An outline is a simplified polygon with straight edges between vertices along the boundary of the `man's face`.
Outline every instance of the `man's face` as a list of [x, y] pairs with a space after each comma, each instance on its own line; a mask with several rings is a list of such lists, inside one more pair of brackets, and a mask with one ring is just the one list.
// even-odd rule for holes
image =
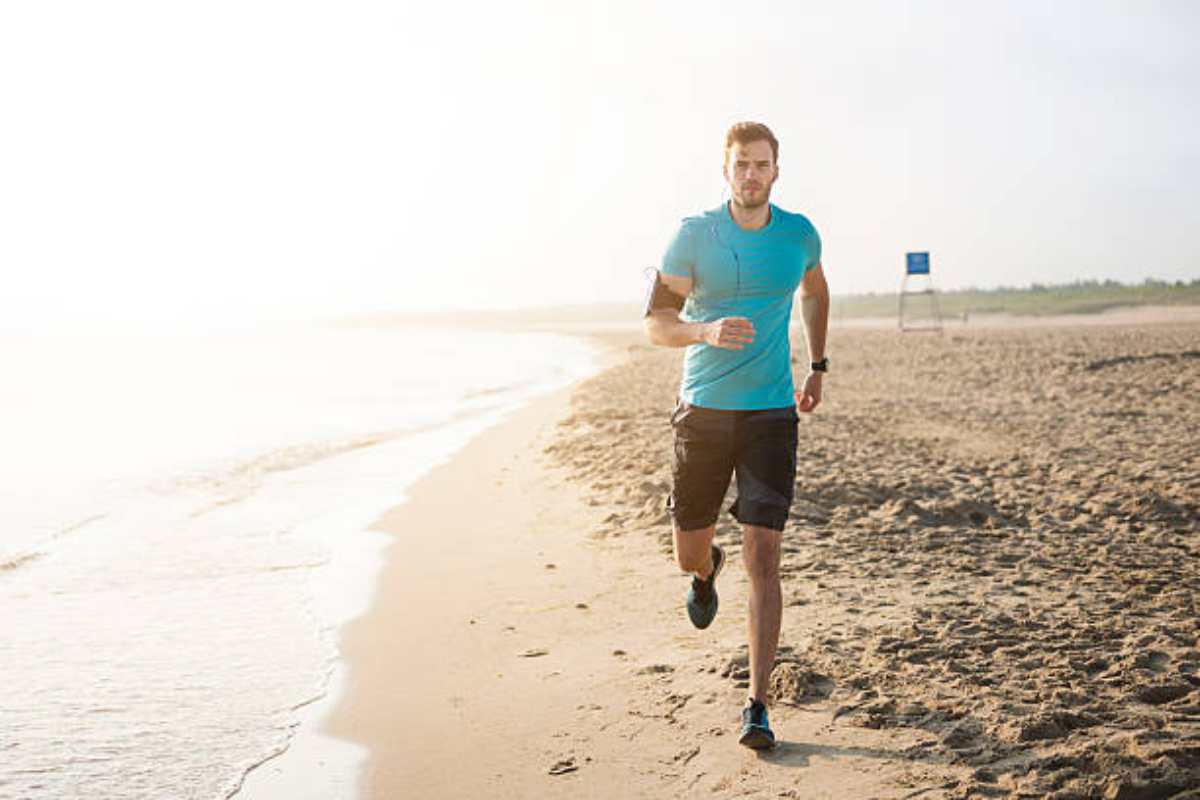
[[778, 175], [770, 143], [765, 140], [757, 140], [744, 144], [735, 142], [728, 152], [724, 169], [724, 175], [730, 187], [734, 202], [745, 208], [750, 209], [761, 207], [769, 201], [771, 188]]

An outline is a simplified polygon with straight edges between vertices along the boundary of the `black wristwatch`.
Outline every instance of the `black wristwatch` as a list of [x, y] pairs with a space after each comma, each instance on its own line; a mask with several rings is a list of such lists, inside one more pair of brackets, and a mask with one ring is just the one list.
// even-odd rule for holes
[[829, 361], [828, 357], [824, 357], [819, 361], [811, 362], [810, 367], [812, 372], [828, 372]]

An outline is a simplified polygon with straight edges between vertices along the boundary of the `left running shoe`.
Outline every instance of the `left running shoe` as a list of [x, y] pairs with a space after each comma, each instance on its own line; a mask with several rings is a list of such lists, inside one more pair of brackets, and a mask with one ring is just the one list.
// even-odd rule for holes
[[771, 749], [775, 744], [775, 737], [769, 726], [767, 711], [765, 705], [759, 701], [753, 699], [742, 712], [742, 725], [739, 743], [749, 748], [757, 750]]
[[712, 543], [712, 556], [713, 570], [710, 576], [703, 580], [693, 576], [692, 584], [688, 592], [686, 605], [689, 617], [694, 626], [699, 629], [704, 629], [709, 626], [715, 617], [718, 609], [718, 598], [715, 588], [715, 581], [723, 566], [725, 555], [723, 550], [718, 544]]

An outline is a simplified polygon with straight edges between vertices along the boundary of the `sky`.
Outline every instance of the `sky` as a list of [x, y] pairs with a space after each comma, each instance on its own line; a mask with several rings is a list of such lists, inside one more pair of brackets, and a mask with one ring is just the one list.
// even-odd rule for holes
[[737, 120], [765, 121], [781, 141], [775, 204], [808, 215], [822, 235], [824, 269], [834, 294], [896, 291], [908, 250], [928, 250], [938, 288], [1013, 286], [1091, 279], [1200, 278], [1200, 147], [1200, 6], [1190, 2], [661, 2], [261, 2], [39, 2], [0, 5], [0, 271], [0, 325], [85, 320], [196, 321], [257, 320], [401, 310], [641, 302], [645, 268], [656, 265], [682, 217], [721, 204], [724, 131]]

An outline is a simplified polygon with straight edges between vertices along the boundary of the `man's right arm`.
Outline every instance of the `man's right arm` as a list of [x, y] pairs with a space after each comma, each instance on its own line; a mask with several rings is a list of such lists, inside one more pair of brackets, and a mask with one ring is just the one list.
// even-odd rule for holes
[[[742, 317], [729, 317], [706, 323], [686, 322], [680, 319], [678, 310], [671, 307], [657, 307], [652, 303], [644, 322], [644, 328], [651, 344], [670, 347], [683, 347], [701, 343], [728, 349], [739, 350], [754, 340], [753, 326], [749, 319]], [[673, 294], [686, 298], [690, 293], [693, 283], [691, 278], [660, 273], [658, 277]]]

